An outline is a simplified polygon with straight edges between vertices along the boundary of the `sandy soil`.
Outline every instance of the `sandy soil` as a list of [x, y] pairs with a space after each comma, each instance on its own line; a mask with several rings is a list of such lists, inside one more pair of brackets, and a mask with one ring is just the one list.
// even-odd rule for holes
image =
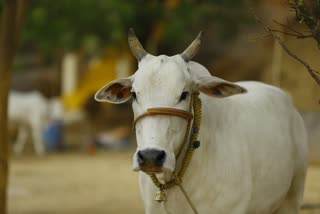
[[[82, 154], [72, 154], [52, 155], [45, 157], [24, 157], [12, 160], [9, 194], [9, 214], [94, 214], [143, 213], [143, 208], [139, 193], [137, 173], [131, 171], [131, 158], [133, 151], [119, 152], [105, 152], [92, 156]], [[305, 202], [314, 203], [320, 203], [320, 167], [310, 166], [308, 173], [305, 198]], [[320, 209], [312, 211], [302, 211], [301, 214], [320, 214]]]
[[9, 213], [12, 214], [76, 214], [84, 214], [129, 213], [143, 213], [143, 209], [139, 194], [137, 173], [130, 170], [131, 164], [131, 152], [111, 152], [92, 156], [84, 155], [56, 155], [40, 158], [25, 158], [12, 160], [9, 195]]

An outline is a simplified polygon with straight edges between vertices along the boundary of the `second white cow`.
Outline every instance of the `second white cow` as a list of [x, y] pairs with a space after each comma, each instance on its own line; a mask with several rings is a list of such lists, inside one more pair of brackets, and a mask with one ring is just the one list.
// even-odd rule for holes
[[41, 93], [36, 91], [28, 92], [23, 92], [11, 91], [9, 95], [9, 99], [8, 112], [9, 123], [17, 127], [17, 136], [13, 149], [16, 154], [21, 154], [26, 143], [29, 137], [29, 132], [31, 135], [31, 139], [34, 145], [35, 150], [38, 155], [43, 155], [45, 152], [45, 146], [43, 140], [43, 131], [48, 125], [50, 121], [62, 119], [63, 111], [61, 102], [57, 99], [53, 99], [47, 100]]

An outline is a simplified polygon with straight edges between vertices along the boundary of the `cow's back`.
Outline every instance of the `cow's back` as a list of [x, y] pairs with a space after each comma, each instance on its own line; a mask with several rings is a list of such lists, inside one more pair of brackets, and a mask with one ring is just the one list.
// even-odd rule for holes
[[47, 106], [45, 98], [39, 93], [37, 92], [20, 93], [20, 92], [11, 91], [9, 95], [9, 102], [8, 113], [10, 121], [15, 122], [30, 123], [30, 121], [37, 120], [45, 119], [47, 111]]

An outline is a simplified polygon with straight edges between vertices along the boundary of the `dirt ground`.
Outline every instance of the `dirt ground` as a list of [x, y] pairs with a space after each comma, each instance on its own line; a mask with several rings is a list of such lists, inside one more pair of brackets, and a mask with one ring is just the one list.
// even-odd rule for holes
[[[129, 213], [134, 214], [143, 213], [143, 208], [139, 193], [138, 184], [138, 174], [130, 170], [133, 151], [114, 151], [112, 152], [100, 152], [96, 155], [76, 154], [61, 154], [51, 155], [44, 157], [35, 157], [31, 156], [18, 158], [14, 158], [11, 163], [11, 172], [9, 192], [9, 214], [108, 214]], [[305, 202], [312, 203], [320, 203], [320, 167], [313, 165], [309, 167], [306, 187]], [[311, 211], [302, 211], [301, 214], [320, 214], [320, 209]]]

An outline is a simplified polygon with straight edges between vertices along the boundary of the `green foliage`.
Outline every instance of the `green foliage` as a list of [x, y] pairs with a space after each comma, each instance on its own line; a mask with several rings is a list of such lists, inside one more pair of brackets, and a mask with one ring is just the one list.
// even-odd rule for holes
[[170, 10], [165, 10], [163, 15], [165, 32], [165, 36], [163, 44], [170, 47], [177, 47], [184, 46], [194, 38], [200, 30], [203, 30], [205, 34], [208, 32], [215, 32], [216, 36], [217, 42], [224, 43], [238, 35], [239, 27], [244, 24], [253, 23], [251, 18], [246, 10], [250, 8], [245, 4], [243, 0], [236, 1], [232, 0], [203, 0], [193, 1], [181, 0], [179, 5], [177, 7]]
[[78, 48], [83, 44], [94, 44], [98, 45], [101, 43], [116, 43], [120, 41], [126, 33], [126, 29], [131, 21], [136, 19], [136, 6], [133, 1], [128, 0], [116, 1], [108, 1], [98, 0], [92, 1], [88, 0], [66, 1], [59, 0], [55, 1], [49, 0], [43, 0], [39, 1], [33, 1], [26, 22], [22, 38], [24, 43], [32, 43], [38, 46], [42, 49], [50, 51], [52, 48], [73, 49]]
[[221, 39], [225, 39], [234, 36], [237, 32], [237, 23], [244, 19], [244, 15], [239, 13], [244, 6], [243, 1], [225, 0], [181, 0], [175, 8], [169, 8], [163, 1], [151, 0], [79, 0], [75, 1], [55, 0], [44, 0], [38, 1], [34, 0], [31, 4], [22, 36], [22, 46], [35, 46], [48, 53], [58, 49], [63, 50], [77, 49], [83, 47], [89, 50], [109, 45], [118, 46], [125, 44], [128, 27], [134, 27], [140, 38], [144, 41], [148, 37], [154, 26], [158, 23], [163, 23], [165, 31], [164, 44], [167, 46], [174, 45], [178, 45], [194, 37], [196, 33], [201, 29], [205, 30], [212, 27], [215, 22], [218, 27], [218, 31], [221, 35]]

